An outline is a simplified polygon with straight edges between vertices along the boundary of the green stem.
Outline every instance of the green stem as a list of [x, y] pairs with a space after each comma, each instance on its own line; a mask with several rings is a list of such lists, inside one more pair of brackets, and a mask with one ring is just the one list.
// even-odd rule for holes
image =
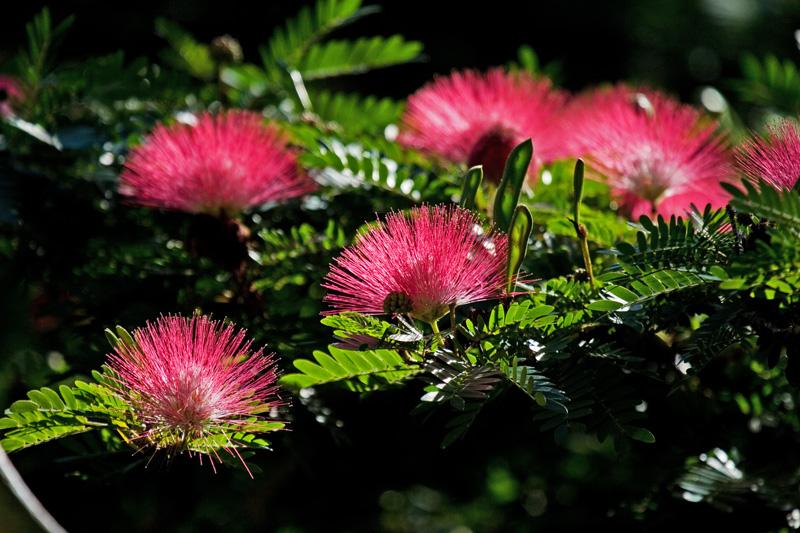
[[588, 243], [588, 233], [583, 225], [580, 225], [578, 229], [578, 236], [580, 243], [585, 269], [590, 283], [593, 287], [595, 284], [592, 263]]
[[585, 226], [581, 222], [580, 217], [581, 213], [580, 211], [582, 202], [584, 178], [584, 163], [580, 158], [576, 162], [573, 179], [574, 192], [573, 207], [573, 224], [579, 241], [585, 269], [587, 276], [592, 287], [594, 287], [595, 283], [588, 243], [588, 232]]
[[432, 320], [429, 324], [433, 332], [436, 343], [440, 346], [444, 346], [444, 340], [441, 334], [436, 320]]

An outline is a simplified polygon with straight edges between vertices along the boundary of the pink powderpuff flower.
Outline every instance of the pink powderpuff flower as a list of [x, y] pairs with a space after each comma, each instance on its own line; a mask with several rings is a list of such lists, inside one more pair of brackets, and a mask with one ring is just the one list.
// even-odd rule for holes
[[121, 176], [120, 192], [139, 204], [196, 213], [235, 215], [244, 209], [271, 201], [279, 201], [301, 196], [316, 189], [313, 180], [299, 170], [295, 155], [287, 149], [279, 132], [273, 127], [264, 126], [262, 117], [255, 113], [244, 111], [231, 111], [218, 115], [200, 114], [195, 125], [157, 126], [143, 144], [132, 151]]
[[778, 190], [792, 190], [796, 185], [800, 176], [800, 130], [797, 124], [788, 120], [784, 120], [779, 124], [769, 127], [766, 137], [755, 137], [745, 142], [739, 149], [736, 157], [738, 168], [750, 179], [754, 181], [762, 180]]
[[398, 141], [407, 146], [440, 156], [450, 161], [471, 166], [482, 163], [487, 180], [499, 184], [506, 159], [513, 148], [530, 137], [534, 147], [534, 158], [528, 172], [535, 178], [540, 164], [552, 161], [564, 156], [556, 118], [567, 100], [565, 94], [552, 88], [547, 79], [535, 79], [523, 72], [511, 73], [497, 68], [484, 73], [472, 71], [458, 72], [436, 79], [409, 97]]
[[408, 313], [415, 318], [432, 324], [448, 312], [449, 307], [502, 296], [504, 291], [507, 256], [507, 236], [493, 231], [485, 235], [476, 216], [468, 210], [454, 206], [423, 206], [412, 209], [408, 214], [392, 212], [336, 258], [322, 286], [329, 291], [325, 299], [336, 311], [353, 311], [368, 314]]
[[[168, 448], [180, 451], [204, 450], [214, 466], [214, 458], [204, 440], [210, 436], [229, 435], [237, 431], [248, 431], [260, 414], [282, 403], [277, 395], [275, 360], [273, 355], [265, 355], [262, 349], [251, 351], [252, 341], [245, 339], [246, 332], [202, 316], [190, 318], [178, 316], [162, 316], [154, 322], [132, 332], [133, 344], [117, 343], [115, 351], [108, 356], [108, 366], [115, 391], [133, 410], [144, 429], [133, 440], [146, 441], [157, 449]], [[234, 444], [229, 442], [225, 449], [241, 458]]]
[[572, 155], [586, 157], [593, 166], [608, 178], [612, 191], [623, 211], [635, 219], [642, 215], [683, 216], [694, 205], [701, 210], [709, 202], [715, 209], [724, 206], [730, 196], [719, 184], [732, 175], [726, 140], [719, 134], [717, 122], [702, 116], [695, 108], [680, 103], [661, 93], [619, 85], [614, 87], [597, 89], [575, 99], [566, 113], [563, 128], [571, 131], [569, 145]]
[[23, 100], [24, 95], [20, 83], [16, 78], [4, 75], [0, 75], [0, 117], [6, 117], [14, 115], [13, 103]]

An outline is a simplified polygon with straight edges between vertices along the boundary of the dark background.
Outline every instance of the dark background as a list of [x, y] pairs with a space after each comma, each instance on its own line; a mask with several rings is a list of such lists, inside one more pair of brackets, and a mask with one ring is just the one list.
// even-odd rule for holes
[[[294, 410], [303, 434], [285, 434], [275, 440], [276, 451], [257, 462], [266, 471], [251, 483], [242, 472], [226, 469], [215, 475], [189, 461], [141, 466], [105, 479], [103, 462], [51, 463], [53, 453], [35, 448], [13, 457], [45, 503], [73, 531], [268, 531], [280, 526], [283, 531], [451, 531], [466, 522], [517, 530], [566, 531], [614, 517], [616, 503], [634, 504], [645, 488], [658, 485], [659, 469], [648, 464], [649, 478], [636, 478], [637, 464], [671, 456], [667, 440], [620, 461], [608, 443], [572, 442], [568, 454], [530, 424], [530, 410], [515, 397], [489, 407], [463, 442], [444, 452], [439, 450], [442, 427], [408, 415], [420, 393], [411, 387], [401, 392], [360, 400], [347, 394], [332, 397], [333, 413], [347, 413], [347, 424], [341, 432], [314, 424], [312, 415], [298, 405]], [[483, 68], [512, 60], [520, 44], [532, 45], [543, 63], [560, 62], [560, 83], [573, 91], [593, 83], [629, 79], [660, 86], [690, 101], [702, 85], [713, 85], [727, 92], [743, 51], [797, 59], [798, 44], [794, 32], [800, 25], [800, 2], [741, 0], [492, 1], [478, 4], [411, 0], [379, 2], [383, 13], [364, 19], [338, 33], [343, 36], [401, 33], [425, 44], [426, 61], [344, 81], [351, 90], [403, 98], [436, 74], [463, 67]], [[63, 1], [50, 3], [54, 21], [74, 13], [76, 21], [59, 50], [59, 60], [75, 61], [123, 48], [130, 57], [145, 55], [155, 58], [166, 45], [152, 30], [155, 17], [172, 19], [204, 42], [226, 32], [241, 40], [247, 61], [259, 63], [257, 49], [281, 23], [308, 2], [233, 2], [179, 0], [122, 2]], [[729, 515], [675, 499], [661, 505], [662, 522], [643, 524], [624, 518], [612, 523], [614, 530], [671, 530], [680, 525], [748, 530], [779, 527], [786, 522], [764, 522], [760, 516]], [[0, 5], [0, 66], [24, 41], [24, 25], [45, 2], [16, 2]], [[27, 529], [6, 517], [0, 493], [0, 533]], [[725, 431], [725, 420], [707, 420], [704, 435], [711, 438]], [[684, 458], [673, 457], [679, 464], [663, 464], [663, 472], [674, 472]], [[653, 406], [653, 431], [659, 434], [658, 406]], [[72, 475], [79, 470], [97, 474], [88, 481]], [[698, 439], [698, 452], [717, 444]], [[674, 438], [691, 442], [691, 429]]]
[[[564, 86], [574, 89], [593, 83], [626, 79], [641, 80], [673, 91], [688, 99], [699, 86], [736, 76], [741, 52], [748, 51], [761, 55], [769, 52], [781, 57], [796, 57], [798, 48], [794, 33], [800, 24], [800, 2], [789, 0], [681, 0], [529, 1], [498, 0], [472, 5], [466, 2], [421, 0], [390, 1], [377, 2], [383, 13], [363, 19], [341, 31], [339, 35], [401, 34], [425, 43], [427, 62], [396, 68], [381, 75], [360, 77], [357, 81], [358, 90], [401, 97], [416, 89], [433, 75], [455, 68], [500, 65], [514, 58], [519, 45], [530, 44], [544, 62], [561, 62]], [[163, 16], [178, 23], [204, 42], [227, 32], [241, 41], [247, 61], [259, 63], [257, 48], [267, 40], [273, 28], [310, 2], [224, 2], [203, 0], [121, 2], [73, 1], [50, 2], [54, 21], [73, 13], [77, 19], [61, 49], [62, 58], [77, 59], [123, 48], [131, 57], [143, 54], [154, 57], [165, 45], [153, 30], [153, 19]], [[0, 52], [15, 50], [24, 37], [23, 26], [47, 2], [5, 2], [0, 19]]]

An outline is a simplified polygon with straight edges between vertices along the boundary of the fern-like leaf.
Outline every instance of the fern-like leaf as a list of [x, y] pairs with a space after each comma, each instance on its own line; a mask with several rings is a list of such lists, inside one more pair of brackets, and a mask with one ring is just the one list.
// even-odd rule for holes
[[405, 197], [414, 201], [420, 201], [433, 197], [441, 197], [443, 189], [449, 184], [434, 174], [413, 163], [403, 161], [406, 157], [402, 150], [396, 146], [378, 142], [367, 145], [364, 141], [346, 144], [337, 138], [317, 138], [308, 146], [309, 151], [301, 156], [302, 163], [308, 168], [315, 169], [317, 179], [323, 183], [342, 188], [363, 186], [376, 187]]
[[667, 222], [660, 216], [654, 221], [642, 215], [639, 222], [639, 230], [636, 236], [636, 244], [621, 242], [610, 252], [617, 257], [625, 271], [630, 272], [634, 269], [641, 271], [656, 268], [681, 268], [702, 271], [708, 266], [726, 262], [735, 245], [735, 237], [729, 230], [729, 223], [727, 215], [724, 210], [714, 211], [707, 209], [703, 212], [692, 212], [687, 219], [672, 217]]
[[788, 115], [797, 115], [800, 111], [800, 72], [795, 64], [789, 60], [781, 61], [774, 56], [770, 55], [761, 60], [748, 53], [743, 59], [742, 64], [744, 79], [737, 83], [737, 87], [742, 98], [746, 101], [771, 109], [776, 109]]
[[422, 401], [433, 402], [450, 402], [456, 409], [461, 410], [465, 409], [467, 400], [479, 400], [486, 399], [497, 383], [502, 380], [498, 368], [492, 365], [474, 365], [446, 350], [439, 350], [426, 363], [425, 368], [429, 376], [430, 386], [426, 388], [426, 394], [422, 397]]
[[297, 65], [297, 69], [305, 80], [310, 81], [338, 76], [362, 73], [374, 69], [405, 63], [416, 59], [422, 50], [422, 44], [417, 41], [406, 41], [401, 35], [395, 35], [388, 38], [381, 37], [361, 38], [354, 41], [335, 40], [312, 46]]
[[562, 390], [557, 387], [543, 374], [538, 370], [530, 366], [519, 365], [516, 357], [512, 365], [503, 365], [503, 372], [508, 381], [518, 388], [543, 408], [567, 415], [568, 411], [566, 406], [570, 400]]
[[800, 236], [800, 195], [793, 191], [779, 191], [763, 182], [758, 186], [745, 181], [744, 190], [729, 184], [722, 184], [725, 189], [733, 195], [729, 203], [740, 212], [752, 214], [757, 217], [764, 218], [774, 223], [782, 226], [796, 235]]
[[404, 107], [403, 103], [387, 98], [378, 98], [371, 96], [363, 97], [359, 95], [325, 91], [313, 92], [309, 93], [313, 110], [323, 121], [336, 123], [350, 134], [358, 135], [363, 133], [382, 134], [386, 126], [398, 121], [402, 113]]
[[47, 387], [29, 391], [27, 400], [17, 400], [5, 411], [6, 417], [0, 420], [0, 429], [5, 437], [0, 442], [4, 450], [10, 452], [64, 437], [112, 425], [127, 427], [125, 422], [127, 406], [120, 401], [107, 386], [99, 383], [91, 383], [76, 381], [73, 387], [63, 385], [59, 387], [59, 392]]
[[204, 80], [210, 80], [214, 74], [215, 66], [208, 46], [198, 42], [187, 32], [177, 24], [162, 18], [158, 18], [155, 23], [156, 33], [170, 44], [171, 49], [164, 54], [165, 59], [174, 66], [188, 72], [194, 76]]
[[361, 8], [361, 0], [318, 0], [314, 6], [305, 7], [293, 18], [287, 21], [284, 26], [276, 30], [266, 46], [261, 49], [262, 58], [268, 70], [274, 68], [279, 61], [291, 66], [296, 66], [311, 46], [332, 31], [354, 21], [367, 14], [373, 13], [378, 9], [370, 7]]
[[[660, 297], [683, 291], [690, 290], [719, 282], [721, 279], [711, 274], [698, 274], [686, 271], [665, 269], [638, 274], [634, 277], [603, 275], [606, 281], [611, 280], [615, 281], [604, 286], [602, 294], [606, 298], [596, 300], [587, 304], [586, 309], [603, 313], [636, 310], [644, 303]], [[616, 281], [625, 281], [617, 284]]]
[[334, 221], [330, 220], [323, 232], [318, 232], [313, 226], [305, 223], [287, 230], [277, 229], [265, 229], [258, 233], [263, 242], [263, 249], [258, 255], [258, 263], [264, 266], [271, 266], [282, 263], [287, 260], [311, 254], [316, 254], [341, 248], [348, 243], [343, 229]]
[[360, 351], [341, 349], [330, 345], [327, 352], [317, 351], [313, 353], [314, 360], [304, 359], [296, 359], [292, 364], [301, 372], [284, 375], [279, 383], [292, 388], [299, 389], [331, 383], [340, 382], [352, 390], [359, 391], [372, 390], [386, 385], [398, 383], [422, 371], [419, 365], [407, 362], [397, 351], [380, 349]]

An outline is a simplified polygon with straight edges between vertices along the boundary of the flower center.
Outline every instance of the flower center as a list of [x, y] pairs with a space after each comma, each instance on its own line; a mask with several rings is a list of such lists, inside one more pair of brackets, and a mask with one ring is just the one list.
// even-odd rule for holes
[[636, 177], [637, 185], [635, 188], [637, 195], [655, 205], [668, 188], [668, 186], [663, 183], [663, 180], [660, 180], [650, 175]]
[[498, 126], [490, 130], [478, 139], [472, 148], [468, 157], [468, 166], [483, 165], [485, 179], [492, 183], [497, 184], [501, 181], [506, 160], [516, 144], [516, 139], [512, 132]]
[[632, 171], [627, 178], [626, 188], [639, 197], [650, 202], [654, 209], [658, 203], [674, 182], [679, 170], [654, 154], [648, 153], [632, 163]]
[[390, 292], [385, 298], [383, 304], [383, 309], [386, 314], [397, 314], [410, 312], [413, 308], [413, 304], [410, 297], [406, 294], [401, 292]]

